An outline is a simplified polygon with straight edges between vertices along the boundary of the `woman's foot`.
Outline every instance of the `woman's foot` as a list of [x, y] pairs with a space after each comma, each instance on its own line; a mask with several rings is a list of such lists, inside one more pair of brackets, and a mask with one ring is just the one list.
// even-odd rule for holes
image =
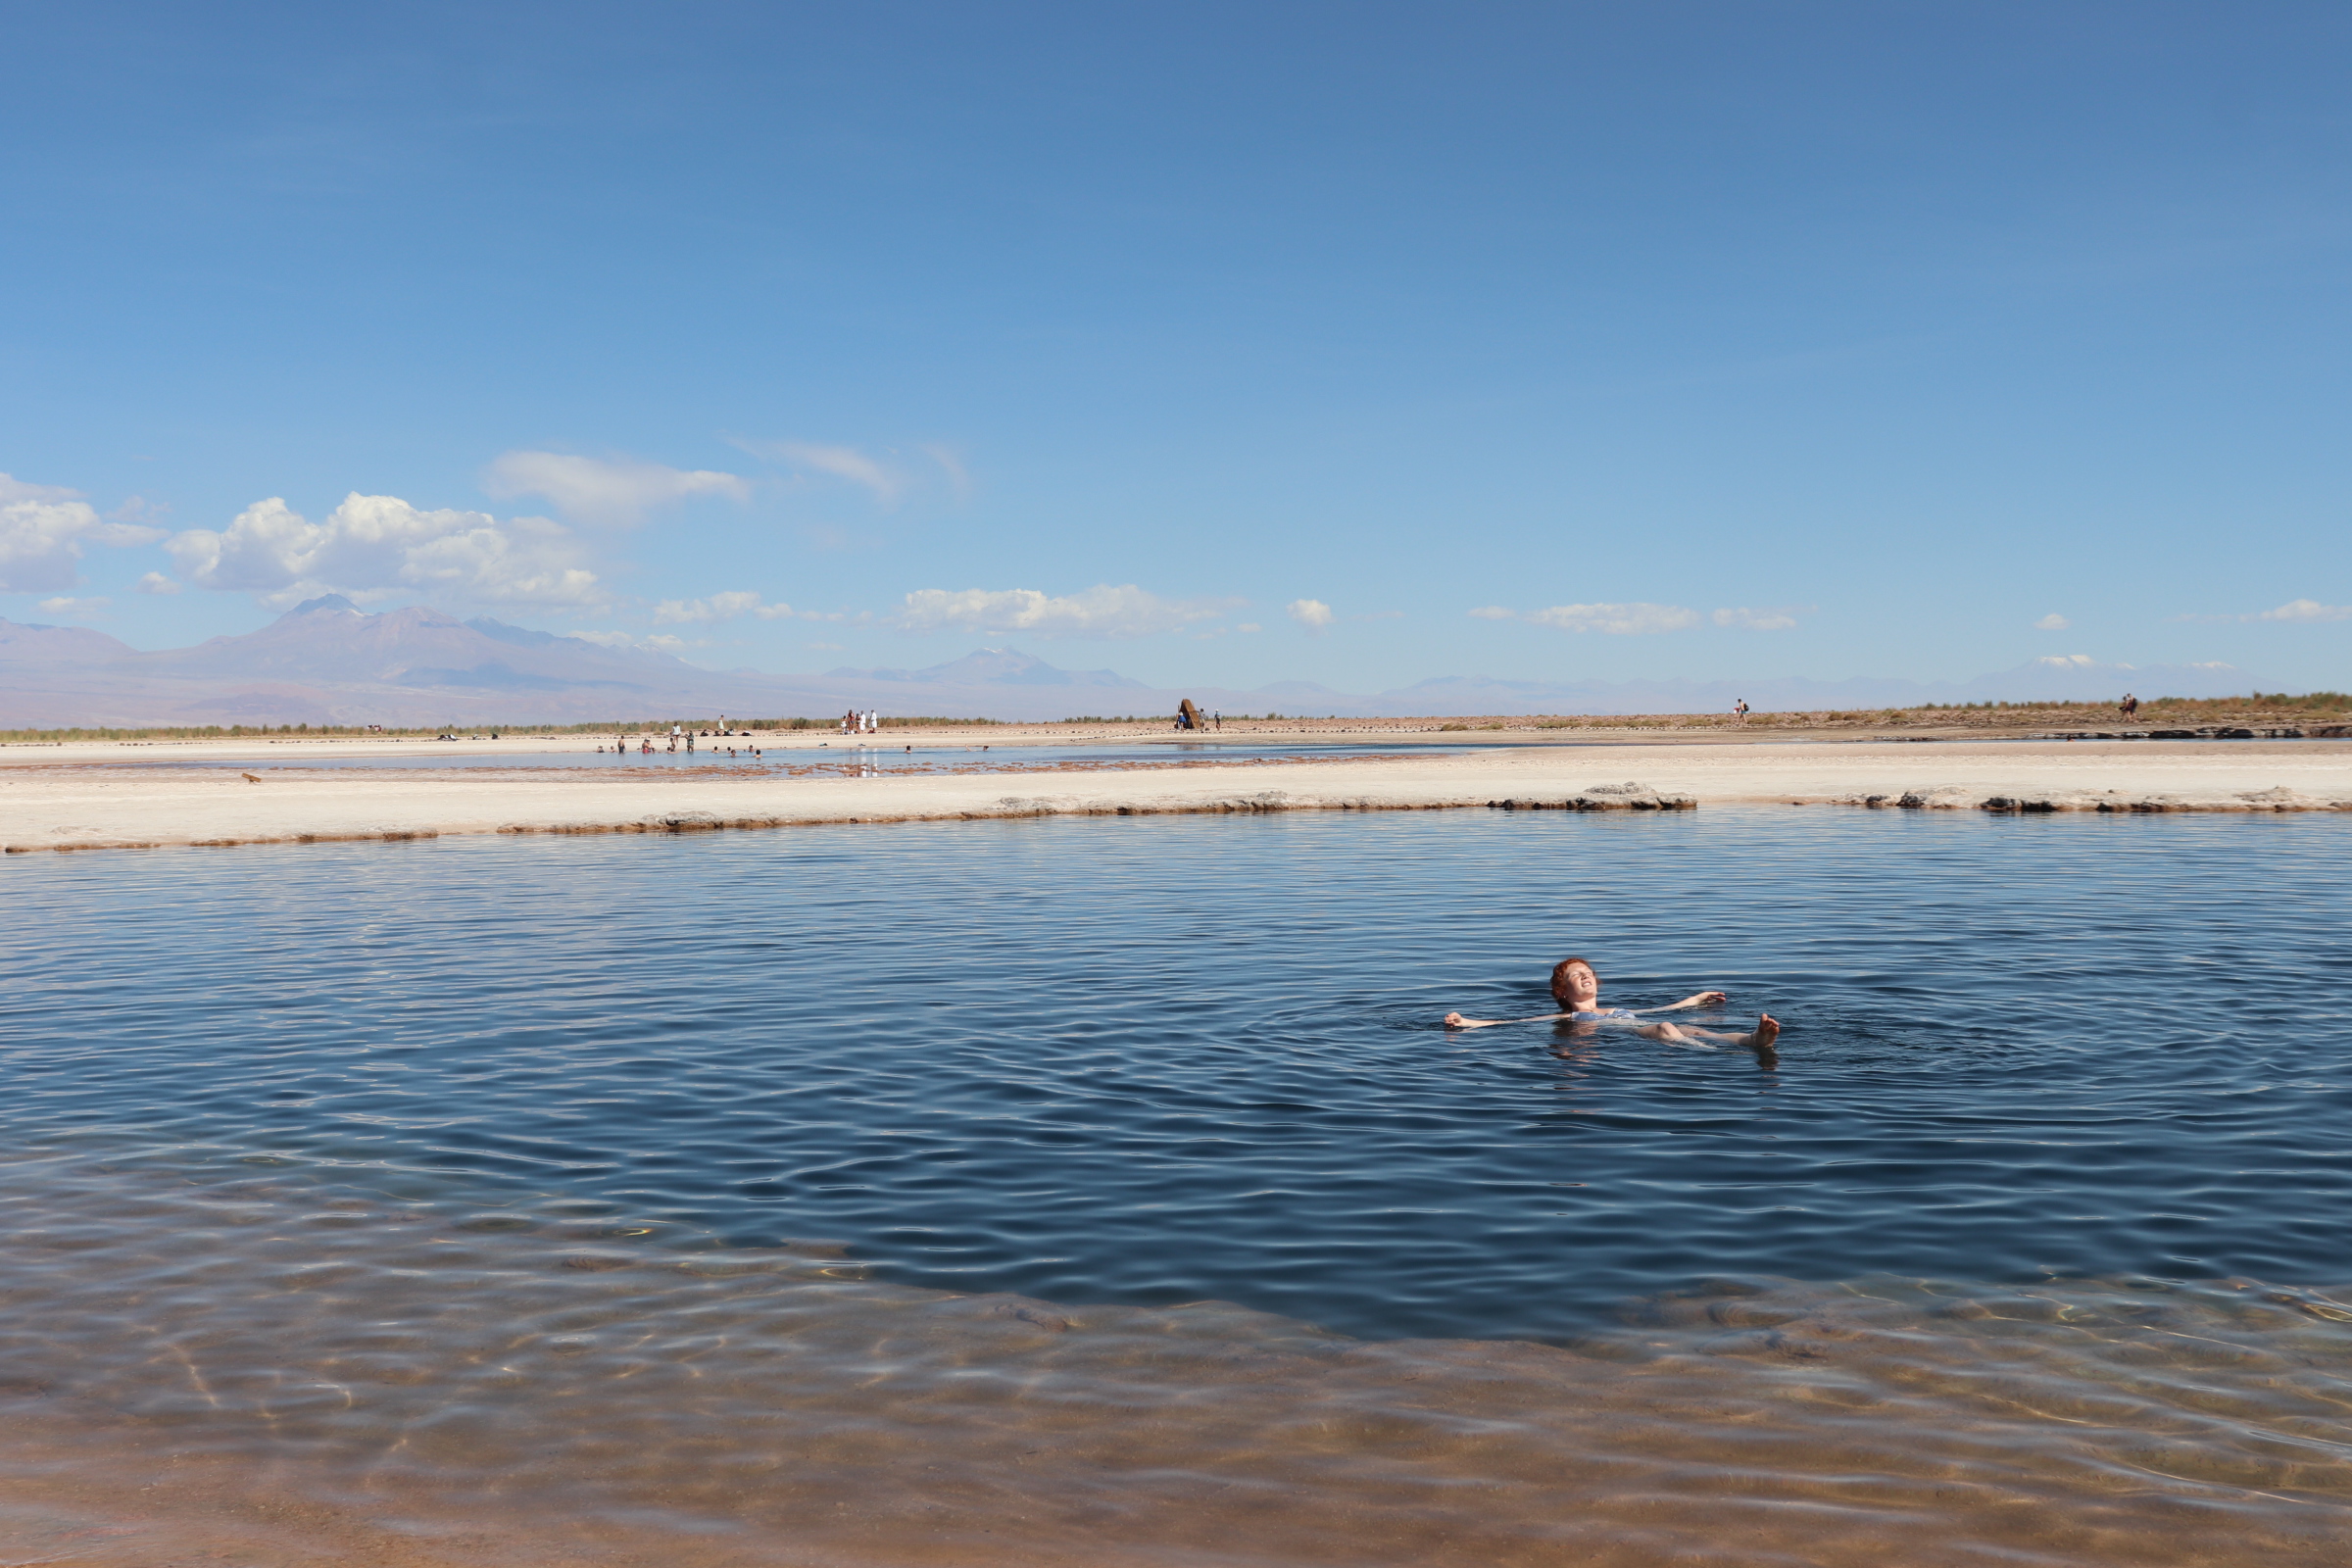
[[1751, 1048], [1760, 1052], [1771, 1052], [1783, 1027], [1767, 1013], [1759, 1014], [1759, 1025], [1748, 1037], [1748, 1043]]

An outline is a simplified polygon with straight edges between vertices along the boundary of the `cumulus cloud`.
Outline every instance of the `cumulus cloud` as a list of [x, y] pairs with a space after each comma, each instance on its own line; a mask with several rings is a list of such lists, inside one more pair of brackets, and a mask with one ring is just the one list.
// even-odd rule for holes
[[906, 629], [923, 631], [950, 629], [1112, 638], [1152, 635], [1217, 617], [1244, 602], [1237, 600], [1168, 600], [1132, 585], [1098, 585], [1073, 595], [1051, 596], [1034, 589], [950, 591], [930, 589], [907, 593], [898, 623]]
[[1685, 608], [1644, 603], [1600, 603], [1557, 606], [1529, 612], [1522, 619], [1577, 633], [1595, 631], [1613, 635], [1638, 635], [1663, 633], [1697, 625], [1701, 618], [1696, 611]]
[[2047, 631], [2063, 631], [2071, 628], [2071, 621], [2064, 615], [2053, 612], [2035, 621], [2034, 625], [2035, 629]]
[[1775, 631], [1794, 628], [1798, 624], [1796, 617], [1805, 611], [1791, 607], [1754, 609], [1742, 607], [1719, 609], [1712, 612], [1711, 617], [1715, 625], [1759, 631]]
[[481, 480], [484, 492], [499, 500], [533, 494], [544, 498], [565, 516], [580, 521], [614, 526], [635, 524], [653, 510], [703, 495], [722, 495], [740, 501], [750, 498], [749, 483], [735, 474], [710, 470], [686, 470], [631, 460], [603, 460], [542, 451], [516, 450], [504, 453], [488, 466]]
[[602, 599], [596, 573], [581, 565], [578, 542], [564, 526], [543, 517], [519, 517], [502, 522], [486, 514], [447, 509], [423, 512], [397, 497], [351, 494], [328, 517], [315, 524], [274, 497], [246, 508], [225, 530], [185, 530], [165, 543], [188, 580], [205, 588], [251, 591], [274, 604], [332, 590], [357, 597], [401, 589], [423, 590], [449, 599], [503, 604], [581, 605]]
[[119, 547], [149, 543], [163, 536], [160, 529], [102, 519], [76, 490], [33, 484], [0, 472], [0, 592], [34, 592], [70, 588], [79, 583], [78, 564], [85, 543]]
[[2352, 618], [2352, 606], [2330, 606], [2309, 599], [2298, 599], [2272, 610], [2239, 617], [2251, 621], [2291, 622], [2330, 622]]
[[112, 602], [105, 597], [77, 598], [59, 596], [40, 601], [36, 608], [40, 612], [63, 615], [87, 615], [107, 609]]
[[1334, 620], [1334, 612], [1329, 605], [1321, 601], [1303, 598], [1291, 602], [1285, 610], [1290, 618], [1318, 633], [1328, 627]]
[[173, 595], [182, 591], [182, 585], [158, 571], [149, 571], [141, 576], [134, 585], [134, 591], [145, 594]]
[[765, 604], [756, 591], [726, 591], [703, 599], [662, 601], [656, 608], [654, 619], [657, 624], [686, 622], [707, 624], [736, 618], [747, 613], [761, 619], [786, 618], [794, 613], [789, 604]]

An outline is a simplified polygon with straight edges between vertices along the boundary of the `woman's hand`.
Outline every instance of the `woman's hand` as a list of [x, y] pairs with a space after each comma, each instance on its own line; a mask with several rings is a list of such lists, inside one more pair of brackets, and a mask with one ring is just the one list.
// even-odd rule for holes
[[1680, 1010], [1695, 1007], [1720, 1005], [1728, 1002], [1728, 994], [1720, 991], [1706, 991], [1691, 996], [1667, 1007], [1649, 1010]]

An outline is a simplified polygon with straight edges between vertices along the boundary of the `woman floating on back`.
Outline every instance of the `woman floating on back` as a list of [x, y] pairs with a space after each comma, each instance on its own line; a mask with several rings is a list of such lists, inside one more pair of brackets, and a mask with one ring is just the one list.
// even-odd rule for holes
[[1641, 1022], [1642, 1014], [1720, 1005], [1729, 1000], [1726, 992], [1703, 991], [1669, 1005], [1645, 1009], [1603, 1008], [1598, 1002], [1599, 982], [1592, 964], [1582, 957], [1570, 956], [1554, 966], [1550, 981], [1551, 994], [1562, 1009], [1557, 1013], [1513, 1020], [1473, 1019], [1452, 1011], [1444, 1020], [1448, 1028], [1475, 1028], [1506, 1023], [1559, 1020], [1587, 1026], [1612, 1024], [1627, 1027], [1642, 1038], [1671, 1042], [1706, 1041], [1740, 1045], [1761, 1052], [1771, 1051], [1782, 1026], [1768, 1014], [1760, 1014], [1758, 1027], [1749, 1033], [1730, 1034], [1667, 1022]]

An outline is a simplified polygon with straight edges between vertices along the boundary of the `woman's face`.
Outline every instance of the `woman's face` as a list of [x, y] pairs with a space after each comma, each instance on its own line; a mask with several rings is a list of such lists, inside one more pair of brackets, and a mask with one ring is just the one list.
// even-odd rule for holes
[[1571, 997], [1581, 1000], [1597, 996], [1597, 977], [1588, 965], [1574, 964], [1563, 972], [1563, 981]]

